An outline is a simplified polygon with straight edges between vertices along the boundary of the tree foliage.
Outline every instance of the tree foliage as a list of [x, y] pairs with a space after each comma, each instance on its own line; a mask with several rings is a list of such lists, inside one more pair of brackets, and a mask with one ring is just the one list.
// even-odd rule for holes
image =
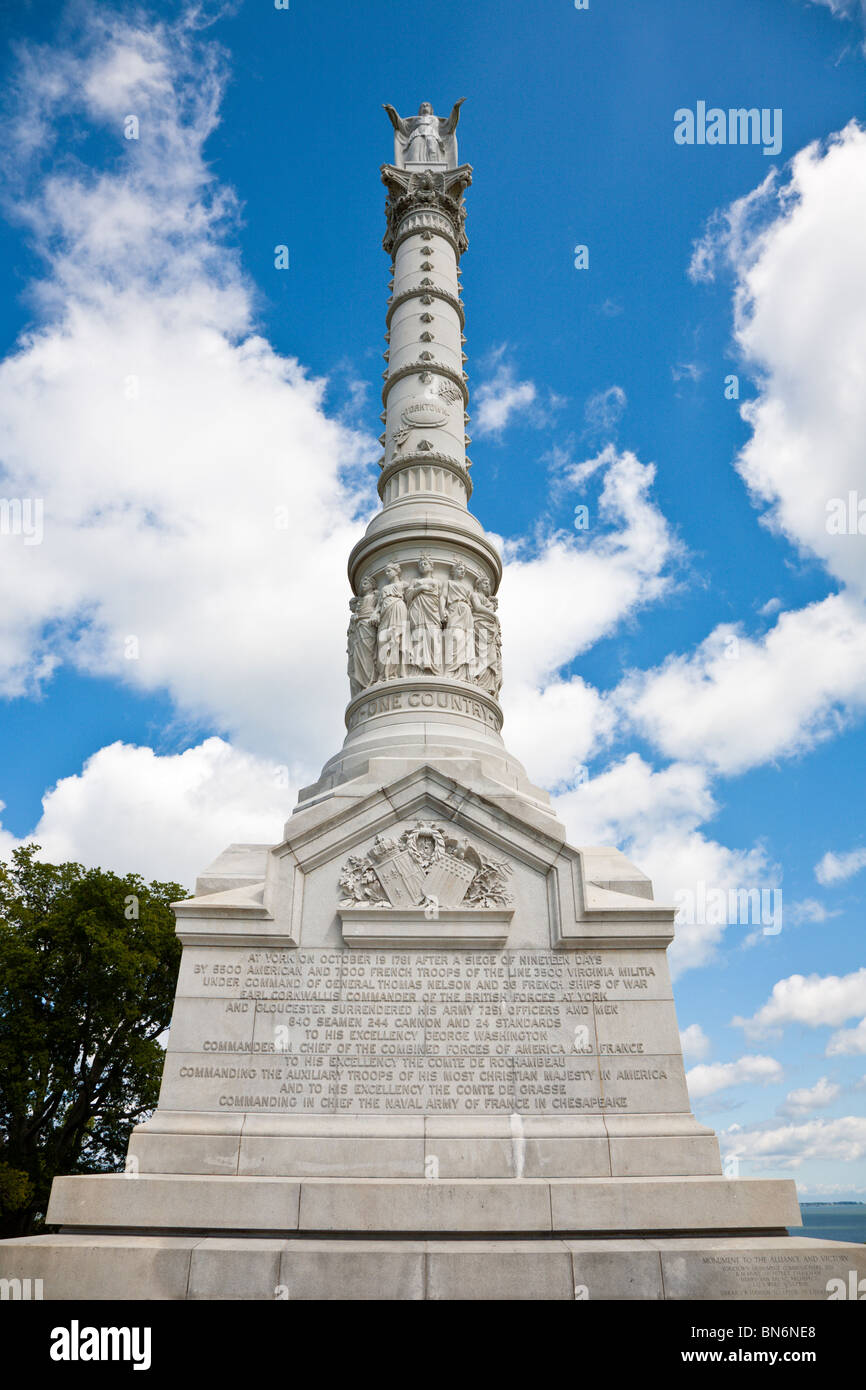
[[122, 1167], [131, 1126], [156, 1105], [164, 1055], [159, 1039], [169, 1025], [181, 948], [169, 904], [187, 895], [181, 887], [69, 864], [53, 865], [36, 860], [37, 845], [14, 850], [10, 864], [0, 863], [0, 1235], [28, 1234], [43, 1222], [53, 1176], [62, 1173], [105, 1171]]

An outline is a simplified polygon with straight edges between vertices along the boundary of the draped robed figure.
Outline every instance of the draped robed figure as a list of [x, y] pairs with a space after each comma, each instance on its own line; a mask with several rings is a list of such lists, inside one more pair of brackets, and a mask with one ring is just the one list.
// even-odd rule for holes
[[479, 686], [493, 696], [498, 695], [502, 680], [502, 653], [500, 624], [497, 614], [497, 599], [491, 595], [490, 581], [486, 578], [480, 578], [471, 596], [471, 602], [474, 618], [474, 653], [473, 678]]
[[410, 655], [410, 638], [407, 606], [405, 600], [405, 586], [400, 577], [401, 572], [399, 564], [389, 564], [385, 571], [385, 583], [379, 594], [379, 611], [377, 665], [377, 677], [381, 680], [404, 677], [407, 673]]
[[474, 617], [471, 604], [472, 584], [466, 576], [465, 566], [459, 561], [452, 565], [448, 581], [443, 585], [441, 593], [441, 611], [445, 622], [444, 641], [444, 672], [458, 680], [470, 681], [474, 661]]
[[406, 593], [410, 632], [410, 669], [413, 674], [439, 674], [442, 670], [442, 617], [440, 609], [440, 585], [434, 577], [433, 565], [428, 556], [422, 556], [418, 562], [419, 577], [407, 586]]
[[376, 676], [377, 628], [380, 618], [378, 600], [373, 579], [368, 576], [361, 582], [359, 595], [351, 601], [351, 615], [348, 633], [348, 671], [350, 682], [350, 691], [353, 696], [374, 683]]

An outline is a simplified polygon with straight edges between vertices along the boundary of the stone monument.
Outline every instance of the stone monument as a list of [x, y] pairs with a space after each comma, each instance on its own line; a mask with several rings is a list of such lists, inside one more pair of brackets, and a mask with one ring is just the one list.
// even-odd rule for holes
[[349, 556], [348, 702], [344, 745], [306, 789], [276, 845], [232, 845], [199, 877], [195, 896], [175, 906], [183, 951], [158, 1110], [132, 1133], [126, 1174], [57, 1178], [47, 1218], [61, 1233], [3, 1243], [1, 1274], [43, 1279], [45, 1297], [183, 1299], [589, 1299], [826, 1298], [828, 1280], [866, 1272], [865, 1248], [787, 1236], [800, 1219], [794, 1182], [723, 1177], [716, 1136], [691, 1113], [666, 956], [674, 909], [655, 900], [649, 879], [614, 847], [571, 847], [549, 801], [502, 742], [502, 647], [497, 609], [501, 558], [472, 513], [460, 260], [467, 247], [464, 196], [473, 173], [457, 156], [458, 102], [446, 121], [426, 103], [408, 120], [386, 107], [394, 129], [395, 161], [382, 167], [392, 279], [387, 317], [379, 511]]

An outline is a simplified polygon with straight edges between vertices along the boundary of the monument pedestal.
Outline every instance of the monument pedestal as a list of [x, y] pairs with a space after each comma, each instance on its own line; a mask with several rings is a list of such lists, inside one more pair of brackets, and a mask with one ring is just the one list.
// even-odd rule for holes
[[[690, 1112], [666, 958], [673, 913], [655, 902], [647, 879], [614, 848], [572, 850], [553, 817], [484, 777], [458, 783], [447, 764], [419, 766], [384, 787], [362, 778], [294, 816], [276, 848], [232, 846], [199, 880], [197, 896], [176, 906], [184, 948], [158, 1111], [131, 1135], [127, 1174], [57, 1178], [47, 1217], [60, 1233], [0, 1245], [0, 1276], [42, 1280], [44, 1297], [206, 1299], [827, 1298], [829, 1280], [866, 1276], [866, 1248], [787, 1237], [800, 1218], [793, 1181], [723, 1178], [716, 1138]], [[432, 881], [461, 901], [448, 909], [388, 905], [409, 883], [421, 898]], [[470, 869], [443, 873], [447, 855]]]

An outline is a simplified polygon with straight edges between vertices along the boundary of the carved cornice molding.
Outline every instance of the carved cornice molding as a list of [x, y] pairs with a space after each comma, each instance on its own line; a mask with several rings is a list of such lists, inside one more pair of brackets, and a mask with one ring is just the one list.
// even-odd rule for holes
[[389, 463], [383, 465], [383, 470], [378, 481], [378, 490], [380, 497], [384, 498], [384, 492], [388, 483], [395, 474], [410, 467], [423, 466], [434, 466], [445, 469], [456, 476], [466, 489], [468, 501], [473, 489], [468, 473], [471, 463], [468, 459], [464, 462], [454, 457], [435, 451], [425, 453], [414, 452], [404, 457], [396, 454]]
[[468, 405], [469, 395], [468, 388], [461, 374], [443, 363], [418, 361], [406, 364], [390, 373], [384, 385], [382, 392], [382, 400], [383, 406], [387, 404], [388, 396], [393, 385], [407, 376], [428, 372], [437, 374], [445, 377], [452, 381], [462, 394], [464, 406]]
[[463, 306], [460, 300], [448, 291], [436, 286], [424, 286], [420, 285], [402, 292], [390, 301], [386, 315], [386, 326], [389, 330], [393, 314], [400, 305], [413, 298], [419, 298], [426, 303], [431, 303], [433, 298], [438, 298], [449, 304], [457, 314], [459, 319], [461, 330], [465, 327], [465, 316]]
[[[388, 515], [388, 525], [380, 531], [362, 537], [354, 546], [349, 556], [348, 573], [352, 592], [358, 594], [359, 573], [375, 561], [383, 566], [396, 551], [410, 545], [420, 550], [441, 546], [462, 557], [471, 571], [477, 563], [492, 579], [492, 592], [496, 593], [502, 578], [502, 561], [498, 552], [486, 536], [467, 532], [463, 519], [466, 515], [465, 507], [440, 499], [445, 505], [432, 517], [420, 524], [416, 517], [399, 518], [400, 508], [393, 505], [378, 515], [382, 518]], [[446, 509], [454, 518], [453, 522], [445, 518]]]
[[391, 257], [396, 257], [397, 252], [404, 241], [423, 232], [429, 232], [445, 240], [459, 259], [460, 249], [449, 220], [424, 211], [409, 214], [402, 220], [399, 230], [390, 241], [386, 250], [390, 250]]

